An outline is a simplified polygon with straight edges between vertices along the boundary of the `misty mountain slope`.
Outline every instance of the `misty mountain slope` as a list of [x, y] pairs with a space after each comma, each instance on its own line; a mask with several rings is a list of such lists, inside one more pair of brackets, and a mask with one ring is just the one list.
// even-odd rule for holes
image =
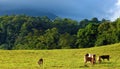
[[2, 9], [4, 10], [0, 10], [0, 15], [14, 15], [12, 14], [18, 15], [23, 14], [31, 16], [46, 16], [50, 18], [51, 19], [55, 19], [57, 16], [54, 14], [48, 11], [43, 10], [29, 9]]

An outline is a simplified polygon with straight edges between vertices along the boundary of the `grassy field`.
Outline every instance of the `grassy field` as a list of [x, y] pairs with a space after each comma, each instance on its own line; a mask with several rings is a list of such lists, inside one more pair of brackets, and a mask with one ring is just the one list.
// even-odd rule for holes
[[[106, 46], [90, 48], [82, 49], [70, 49], [54, 50], [0, 50], [0, 69], [120, 69], [120, 42], [119, 44], [115, 44]], [[93, 53], [97, 55], [98, 58], [99, 55], [108, 54], [112, 57], [110, 57], [110, 61], [105, 60], [105, 61], [100, 64], [96, 63], [95, 65], [91, 65], [88, 61], [87, 66], [84, 66], [84, 58], [83, 58], [86, 53]], [[39, 66], [37, 63], [40, 58], [43, 58], [44, 60], [44, 62], [43, 66]]]

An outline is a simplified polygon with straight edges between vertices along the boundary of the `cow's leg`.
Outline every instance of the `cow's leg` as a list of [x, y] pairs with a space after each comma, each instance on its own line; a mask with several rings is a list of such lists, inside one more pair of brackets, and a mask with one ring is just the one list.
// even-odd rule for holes
[[109, 61], [109, 56], [107, 60]]

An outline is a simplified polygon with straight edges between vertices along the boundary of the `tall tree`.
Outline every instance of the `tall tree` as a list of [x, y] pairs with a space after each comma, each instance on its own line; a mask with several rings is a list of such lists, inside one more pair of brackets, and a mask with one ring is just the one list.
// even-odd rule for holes
[[85, 29], [79, 29], [78, 33], [77, 34], [77, 39], [78, 37], [76, 44], [80, 47], [84, 48], [89, 47], [93, 47], [96, 40], [98, 33], [97, 35], [98, 29], [97, 31], [98, 24], [88, 24]]

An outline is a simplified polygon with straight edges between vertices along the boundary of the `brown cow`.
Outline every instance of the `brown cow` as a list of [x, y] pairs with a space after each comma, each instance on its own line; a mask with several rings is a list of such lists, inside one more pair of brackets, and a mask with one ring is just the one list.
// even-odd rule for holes
[[92, 63], [90, 64], [95, 64], [96, 62], [96, 55], [94, 54], [87, 54], [84, 56], [84, 60], [85, 64], [89, 61]]
[[38, 62], [39, 65], [42, 65], [43, 63], [43, 59], [41, 57]]

